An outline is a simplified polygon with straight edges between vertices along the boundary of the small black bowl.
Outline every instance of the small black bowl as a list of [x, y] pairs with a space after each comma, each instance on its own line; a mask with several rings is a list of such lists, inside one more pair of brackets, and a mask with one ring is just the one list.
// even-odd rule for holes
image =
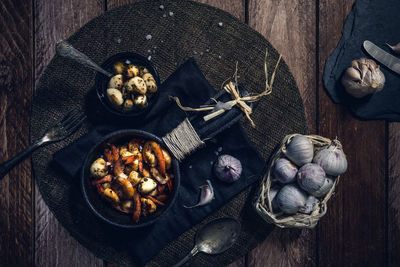
[[116, 228], [125, 229], [136, 229], [148, 226], [156, 222], [160, 218], [167, 213], [174, 203], [176, 199], [180, 183], [180, 178], [179, 163], [171, 154], [172, 162], [171, 166], [174, 174], [174, 188], [172, 194], [166, 202], [165, 201], [166, 206], [156, 210], [154, 214], [149, 215], [145, 217], [141, 216], [138, 224], [134, 223], [132, 214], [126, 214], [117, 210], [106, 201], [99, 196], [95, 187], [91, 184], [90, 169], [91, 163], [102, 154], [108, 143], [117, 144], [131, 140], [133, 138], [141, 138], [155, 141], [160, 144], [164, 143], [159, 137], [147, 132], [139, 130], [119, 130], [106, 136], [91, 149], [86, 158], [81, 173], [81, 188], [83, 193], [84, 199], [92, 212], [101, 220]]
[[[125, 112], [112, 104], [107, 96], [107, 89], [110, 78], [101, 73], [97, 73], [95, 86], [97, 95], [102, 105], [107, 112], [117, 117], [130, 118], [138, 117], [148, 112], [156, 101], [159, 94], [158, 91], [151, 96], [151, 98], [148, 98], [148, 103], [147, 107], [143, 108], [134, 108], [133, 110]], [[159, 74], [157, 70], [153, 64], [148, 59], [141, 55], [135, 53], [129, 52], [122, 52], [108, 58], [101, 66], [102, 68], [111, 73], [114, 73], [113, 68], [113, 64], [117, 62], [121, 62], [134, 65], [146, 67], [153, 76], [155, 80], [158, 88], [160, 85], [160, 79]]]

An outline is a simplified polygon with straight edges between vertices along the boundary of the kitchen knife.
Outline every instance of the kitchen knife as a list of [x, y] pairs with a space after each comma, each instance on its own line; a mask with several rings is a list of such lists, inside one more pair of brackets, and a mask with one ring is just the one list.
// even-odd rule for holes
[[363, 44], [364, 49], [368, 52], [368, 54], [381, 63], [390, 69], [398, 74], [400, 74], [400, 59], [388, 53], [371, 42], [367, 40], [365, 40]]

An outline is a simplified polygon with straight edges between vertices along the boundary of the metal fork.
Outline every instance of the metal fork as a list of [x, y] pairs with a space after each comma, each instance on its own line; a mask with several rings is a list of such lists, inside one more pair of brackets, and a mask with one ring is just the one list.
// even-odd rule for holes
[[46, 132], [42, 137], [34, 142], [23, 151], [18, 154], [13, 158], [1, 164], [0, 165], [0, 180], [16, 165], [24, 159], [30, 154], [38, 148], [46, 144], [52, 143], [63, 140], [77, 130], [86, 118], [86, 116], [81, 112], [75, 109], [74, 109], [69, 112], [62, 118], [56, 121]]

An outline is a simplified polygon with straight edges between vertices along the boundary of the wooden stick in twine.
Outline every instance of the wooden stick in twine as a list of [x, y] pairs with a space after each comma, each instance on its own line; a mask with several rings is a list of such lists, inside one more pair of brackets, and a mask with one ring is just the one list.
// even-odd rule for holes
[[267, 62], [268, 50], [266, 49], [265, 57], [264, 61], [265, 81], [265, 90], [260, 94], [241, 97], [239, 92], [237, 75], [238, 69], [238, 61], [236, 64], [235, 72], [233, 76], [235, 83], [231, 81], [223, 87], [226, 92], [232, 96], [232, 100], [225, 102], [218, 102], [214, 99], [213, 99], [216, 103], [215, 105], [211, 105], [203, 106], [196, 108], [186, 107], [182, 105], [178, 97], [170, 96], [182, 110], [187, 111], [213, 111], [202, 118], [207, 121], [212, 119], [222, 114], [226, 111], [231, 109], [233, 106], [237, 105], [245, 114], [254, 129], [255, 124], [251, 118], [252, 110], [250, 106], [245, 102], [253, 102], [257, 101], [262, 97], [271, 94], [276, 72], [281, 59], [281, 55], [279, 55], [279, 58], [276, 64], [270, 80], [268, 78], [268, 71]]

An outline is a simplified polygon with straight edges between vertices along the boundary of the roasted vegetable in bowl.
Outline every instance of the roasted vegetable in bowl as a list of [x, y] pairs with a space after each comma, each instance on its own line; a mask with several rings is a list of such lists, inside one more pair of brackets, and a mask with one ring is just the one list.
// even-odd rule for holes
[[134, 138], [127, 142], [118, 145], [112, 144], [108, 144], [104, 151], [90, 166], [90, 175], [92, 179], [91, 183], [96, 189], [98, 193], [104, 200], [109, 202], [113, 207], [123, 213], [132, 214], [133, 220], [138, 224], [142, 216], [149, 216], [159, 209], [163, 209], [166, 203], [169, 199], [173, 190], [174, 182], [174, 176], [171, 169], [171, 157], [168, 151], [155, 141], [136, 138]]

